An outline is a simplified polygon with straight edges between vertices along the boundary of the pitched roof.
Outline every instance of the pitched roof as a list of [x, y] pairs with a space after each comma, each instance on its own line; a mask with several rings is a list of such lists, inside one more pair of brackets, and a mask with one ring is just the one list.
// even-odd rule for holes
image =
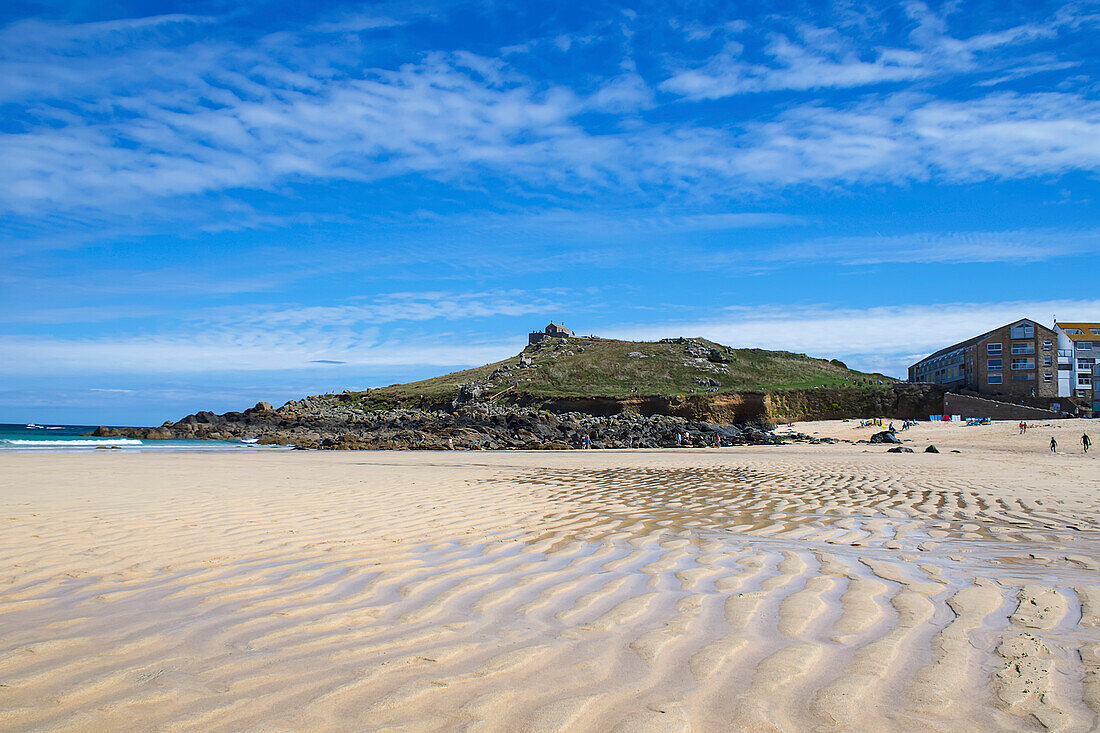
[[1083, 332], [1078, 334], [1070, 333], [1064, 334], [1073, 341], [1079, 341], [1083, 340], [1087, 341], [1096, 340], [1100, 340], [1100, 323], [1094, 322], [1058, 322], [1056, 325], [1061, 328], [1064, 332], [1068, 329], [1078, 329]]
[[976, 344], [982, 341], [994, 333], [1006, 327], [1013, 326], [1025, 321], [1035, 326], [1042, 328], [1043, 326], [1031, 319], [1025, 318], [1021, 318], [985, 332], [979, 335], [939, 350], [919, 360], [913, 366], [924, 362]]

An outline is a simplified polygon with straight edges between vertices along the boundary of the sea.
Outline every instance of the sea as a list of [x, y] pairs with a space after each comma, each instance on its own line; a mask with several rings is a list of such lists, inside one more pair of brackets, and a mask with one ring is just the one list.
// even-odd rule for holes
[[234, 451], [287, 450], [292, 448], [285, 446], [266, 446], [240, 441], [192, 440], [141, 440], [128, 438], [90, 437], [83, 435], [95, 430], [96, 426], [41, 424], [0, 424], [0, 451], [32, 451], [79, 452], [99, 450], [126, 451]]

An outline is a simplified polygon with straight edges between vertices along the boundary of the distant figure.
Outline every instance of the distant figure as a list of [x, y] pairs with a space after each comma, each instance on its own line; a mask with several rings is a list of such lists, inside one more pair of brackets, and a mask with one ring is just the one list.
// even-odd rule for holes
[[1018, 433], [1022, 435], [1025, 431], [1025, 424], [1022, 420], [1018, 424]]
[[682, 434], [678, 432], [676, 435], [676, 442], [678, 447], [682, 446]]
[[896, 431], [893, 422], [889, 422], [888, 432], [893, 433], [897, 432]]
[[449, 450], [454, 450], [454, 445], [453, 438], [448, 437], [448, 444]]
[[1057, 452], [1057, 443], [1056, 439], [1052, 436], [1051, 438], [1050, 445], [1050, 451], [1053, 453]]
[[1082, 444], [1084, 452], [1087, 453], [1091, 446], [1092, 442], [1090, 438], [1087, 433], [1083, 433], [1081, 439]]

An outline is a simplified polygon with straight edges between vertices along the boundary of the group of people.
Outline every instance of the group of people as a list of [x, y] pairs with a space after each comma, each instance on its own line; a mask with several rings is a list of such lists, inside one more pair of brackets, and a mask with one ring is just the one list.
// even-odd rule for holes
[[[1087, 454], [1092, 444], [1091, 439], [1087, 433], [1083, 433], [1081, 437], [1081, 441], [1083, 452]], [[1058, 446], [1056, 438], [1052, 435], [1050, 443], [1050, 451], [1053, 453], [1057, 453], [1057, 448]]]

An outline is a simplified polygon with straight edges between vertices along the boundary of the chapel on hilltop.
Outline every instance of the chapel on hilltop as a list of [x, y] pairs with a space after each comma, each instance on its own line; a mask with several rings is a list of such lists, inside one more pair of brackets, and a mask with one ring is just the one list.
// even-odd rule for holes
[[548, 339], [555, 338], [569, 337], [571, 333], [570, 329], [560, 324], [551, 323], [542, 331], [534, 331], [529, 334], [529, 345], [536, 345]]

